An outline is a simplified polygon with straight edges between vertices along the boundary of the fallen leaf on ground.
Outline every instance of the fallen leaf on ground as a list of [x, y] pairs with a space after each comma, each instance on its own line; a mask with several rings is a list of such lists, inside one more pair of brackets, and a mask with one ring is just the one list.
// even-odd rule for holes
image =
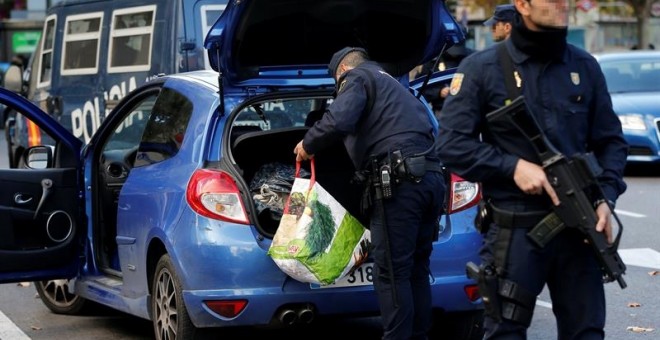
[[31, 329], [34, 330], [40, 330], [43, 328], [36, 326], [31, 326]]
[[641, 307], [641, 304], [636, 302], [629, 302], [627, 306], [632, 308], [637, 307]]
[[648, 273], [650, 276], [655, 276], [660, 275], [660, 271], [652, 271]]
[[655, 331], [654, 330], [653, 328], [649, 328], [634, 326], [631, 326], [627, 327], [627, 330], [630, 331], [637, 333], [642, 333]]
[[30, 282], [21, 282], [17, 284], [17, 286], [22, 287], [28, 287], [30, 286]]

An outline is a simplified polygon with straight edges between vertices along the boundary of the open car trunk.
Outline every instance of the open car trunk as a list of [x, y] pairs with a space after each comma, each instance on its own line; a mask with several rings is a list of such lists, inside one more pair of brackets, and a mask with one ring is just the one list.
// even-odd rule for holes
[[[300, 142], [311, 125], [321, 117], [330, 98], [316, 97], [268, 101], [254, 104], [241, 110], [233, 121], [230, 134], [231, 152], [245, 182], [250, 188], [250, 199], [245, 203], [254, 205], [257, 225], [265, 234], [272, 236], [277, 229], [281, 215], [281, 205], [285, 204], [289, 193], [278, 190], [287, 185], [280, 180], [285, 179], [292, 182], [295, 165], [294, 147]], [[352, 214], [363, 221], [359, 208], [362, 193], [359, 185], [351, 183], [355, 170], [342, 142], [340, 141], [332, 146], [319, 152], [315, 156], [316, 181], [324, 188]], [[263, 183], [265, 175], [267, 183], [276, 193], [280, 203], [263, 203], [268, 200], [255, 199], [255, 195], [262, 195], [257, 184]], [[301, 174], [310, 175], [310, 162], [306, 161], [301, 164], [302, 169]], [[280, 171], [276, 174], [269, 171], [274, 168], [287, 171]]]

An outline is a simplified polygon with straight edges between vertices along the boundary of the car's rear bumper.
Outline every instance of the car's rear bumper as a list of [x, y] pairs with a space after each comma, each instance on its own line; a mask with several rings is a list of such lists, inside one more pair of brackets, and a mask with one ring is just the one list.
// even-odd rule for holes
[[[299, 314], [305, 309], [311, 309], [314, 318], [338, 315], [379, 315], [377, 298], [372, 286], [341, 288], [312, 289], [309, 284], [298, 282], [292, 279], [288, 278], [282, 287], [194, 291], [184, 291], [183, 297], [191, 319], [197, 327], [213, 327], [278, 325], [280, 315], [289, 309]], [[480, 301], [470, 302], [467, 298], [465, 292], [465, 286], [474, 284], [463, 276], [445, 277], [432, 282], [433, 308], [449, 312], [477, 310], [482, 308]], [[208, 308], [203, 302], [213, 300], [236, 300], [245, 299], [249, 302], [244, 310], [237, 316], [233, 318], [225, 318], [217, 314]]]

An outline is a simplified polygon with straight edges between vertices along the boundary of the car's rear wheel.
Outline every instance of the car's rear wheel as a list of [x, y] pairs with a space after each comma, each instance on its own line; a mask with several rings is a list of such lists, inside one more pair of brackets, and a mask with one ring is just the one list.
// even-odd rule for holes
[[155, 270], [154, 280], [152, 284], [152, 319], [156, 340], [191, 339], [195, 337], [196, 329], [189, 317], [186, 306], [183, 301], [181, 284], [175, 271], [169, 255], [165, 254], [159, 260]]
[[45, 305], [53, 312], [57, 314], [76, 315], [81, 314], [84, 309], [90, 302], [87, 300], [79, 296], [69, 292], [69, 280], [52, 280], [50, 281], [40, 281], [34, 282], [38, 294]]

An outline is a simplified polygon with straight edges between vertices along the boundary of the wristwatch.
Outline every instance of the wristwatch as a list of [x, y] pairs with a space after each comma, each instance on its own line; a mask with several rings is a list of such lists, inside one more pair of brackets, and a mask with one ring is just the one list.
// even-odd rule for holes
[[603, 203], [608, 203], [608, 206], [612, 209], [614, 209], [616, 203], [610, 200], [601, 198], [601, 199], [596, 200], [593, 204], [594, 209], [597, 209], [600, 204]]

